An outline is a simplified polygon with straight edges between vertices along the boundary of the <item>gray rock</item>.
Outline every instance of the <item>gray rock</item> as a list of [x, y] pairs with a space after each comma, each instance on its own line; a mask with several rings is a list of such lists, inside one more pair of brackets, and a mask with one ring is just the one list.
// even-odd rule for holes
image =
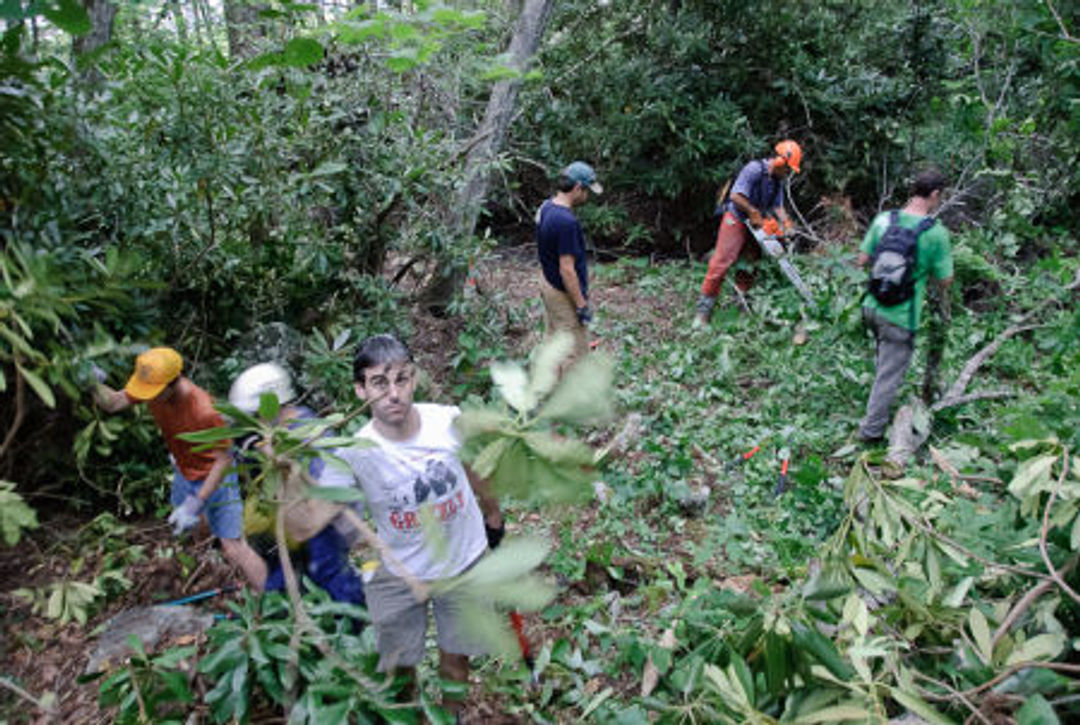
[[214, 614], [201, 613], [192, 607], [160, 605], [134, 608], [120, 612], [109, 620], [86, 666], [85, 674], [96, 673], [121, 663], [133, 653], [128, 638], [133, 635], [141, 642], [145, 651], [152, 651], [160, 644], [181, 636], [201, 633], [214, 624]]

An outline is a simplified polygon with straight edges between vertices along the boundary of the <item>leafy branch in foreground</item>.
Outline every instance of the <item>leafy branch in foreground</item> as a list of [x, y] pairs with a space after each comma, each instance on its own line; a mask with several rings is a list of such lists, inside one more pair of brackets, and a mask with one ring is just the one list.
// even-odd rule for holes
[[491, 375], [503, 401], [483, 404], [474, 400], [466, 404], [456, 424], [463, 439], [462, 457], [481, 477], [490, 480], [496, 494], [549, 502], [574, 500], [590, 493], [596, 456], [587, 443], [553, 432], [561, 424], [569, 426], [600, 422], [611, 418], [613, 366], [608, 357], [593, 353], [578, 361], [560, 378], [559, 369], [573, 345], [568, 333], [559, 333], [534, 349], [529, 370], [513, 362], [498, 362], [491, 365]]

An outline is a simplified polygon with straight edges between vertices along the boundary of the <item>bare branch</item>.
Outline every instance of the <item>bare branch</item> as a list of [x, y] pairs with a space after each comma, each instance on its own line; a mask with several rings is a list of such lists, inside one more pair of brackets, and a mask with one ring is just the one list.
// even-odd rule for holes
[[1064, 580], [1061, 574], [1054, 566], [1048, 554], [1047, 539], [1049, 527], [1050, 512], [1069, 470], [1070, 459], [1068, 446], [1065, 446], [1063, 454], [1063, 460], [1061, 473], [1047, 502], [1044, 512], [1041, 532], [1039, 540], [1039, 546], [1040, 554], [1054, 582], [1076, 602], [1080, 604], [1080, 596]]
[[1080, 39], [1075, 37], [1070, 34], [1065, 24], [1063, 19], [1051, 1], [1052, 0], [1044, 0], [1060, 29], [1062, 34], [1061, 38], [1067, 41], [1075, 43], [1080, 43]]

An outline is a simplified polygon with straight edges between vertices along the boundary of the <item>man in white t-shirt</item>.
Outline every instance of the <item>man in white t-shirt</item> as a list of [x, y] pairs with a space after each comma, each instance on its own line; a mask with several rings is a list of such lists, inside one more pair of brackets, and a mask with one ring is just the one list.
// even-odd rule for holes
[[[457, 455], [461, 442], [452, 426], [460, 411], [457, 407], [413, 402], [417, 375], [411, 353], [405, 344], [388, 334], [365, 339], [353, 360], [356, 395], [369, 403], [372, 420], [355, 435], [376, 446], [341, 450], [336, 453], [349, 464], [350, 472], [328, 464], [321, 480], [324, 485], [340, 485], [339, 477], [352, 478], [359, 484], [380, 538], [390, 550], [365, 588], [369, 610], [374, 626], [382, 671], [403, 671], [409, 675], [423, 657], [429, 601], [417, 601], [403, 575], [425, 583], [455, 576], [472, 566], [487, 551], [489, 540], [496, 545], [504, 529], [501, 514], [486, 482], [462, 464]], [[463, 602], [451, 594], [430, 597], [436, 620], [440, 676], [447, 680], [467, 682], [470, 656], [484, 653], [482, 648], [463, 634], [457, 620]], [[441, 524], [440, 538], [422, 530], [426, 506]], [[446, 703], [454, 711], [461, 703]]]

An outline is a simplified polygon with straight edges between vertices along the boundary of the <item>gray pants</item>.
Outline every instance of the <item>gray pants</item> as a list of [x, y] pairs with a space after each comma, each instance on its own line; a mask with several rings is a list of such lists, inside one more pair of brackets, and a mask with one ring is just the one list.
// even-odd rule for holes
[[890, 408], [896, 397], [910, 363], [914, 349], [915, 333], [886, 321], [871, 309], [863, 307], [863, 322], [874, 334], [876, 342], [875, 364], [876, 374], [867, 405], [866, 414], [860, 425], [859, 436], [865, 439], [882, 437], [888, 425]]

